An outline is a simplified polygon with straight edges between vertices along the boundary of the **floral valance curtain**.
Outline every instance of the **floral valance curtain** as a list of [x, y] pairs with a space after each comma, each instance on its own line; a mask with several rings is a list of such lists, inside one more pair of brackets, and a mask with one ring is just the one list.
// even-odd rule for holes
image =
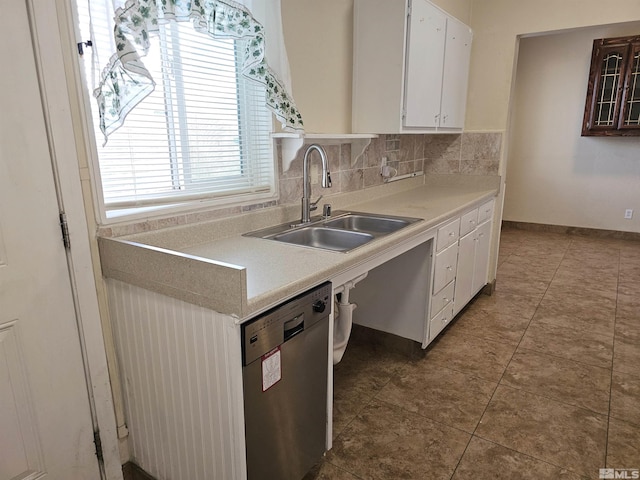
[[[285, 83], [288, 79], [288, 64], [285, 59], [284, 81], [267, 62], [266, 52], [265, 28], [245, 5], [229, 0], [128, 0], [123, 6], [116, 8], [114, 13], [115, 25], [114, 29], [115, 51], [110, 57], [107, 66], [102, 72], [94, 95], [98, 102], [100, 117], [100, 128], [106, 137], [122, 125], [127, 114], [154, 89], [155, 84], [142, 60], [150, 48], [150, 36], [159, 34], [159, 25], [171, 21], [190, 21], [196, 31], [218, 38], [244, 39], [245, 48], [240, 61], [241, 74], [254, 81], [262, 83], [266, 88], [266, 104], [286, 130], [303, 130], [302, 118]], [[279, 20], [279, 0], [263, 0], [264, 4], [276, 5]], [[275, 58], [276, 66], [283, 70], [281, 58]], [[281, 40], [274, 38], [273, 44], [277, 47]]]

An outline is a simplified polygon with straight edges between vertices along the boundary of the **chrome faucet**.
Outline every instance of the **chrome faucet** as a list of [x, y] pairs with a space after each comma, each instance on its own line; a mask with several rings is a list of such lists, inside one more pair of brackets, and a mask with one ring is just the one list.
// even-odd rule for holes
[[310, 212], [317, 209], [317, 204], [322, 197], [321, 195], [313, 204], [310, 200], [311, 190], [311, 185], [309, 173], [310, 153], [312, 150], [316, 150], [320, 156], [322, 164], [322, 177], [321, 184], [323, 188], [327, 188], [331, 187], [331, 182], [330, 173], [328, 169], [328, 161], [325, 150], [320, 145], [312, 144], [307, 149], [304, 155], [303, 164], [303, 188], [302, 207], [301, 224], [310, 223]]

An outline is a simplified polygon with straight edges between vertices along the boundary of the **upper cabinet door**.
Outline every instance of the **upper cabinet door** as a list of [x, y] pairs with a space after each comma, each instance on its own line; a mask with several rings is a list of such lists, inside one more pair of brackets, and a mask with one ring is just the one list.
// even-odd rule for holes
[[629, 54], [629, 59], [627, 63], [626, 82], [622, 92], [621, 107], [621, 115], [619, 121], [619, 128], [624, 130], [627, 129], [640, 129], [640, 43], [631, 43]]
[[440, 128], [463, 128], [465, 119], [465, 108], [466, 104], [472, 36], [472, 32], [470, 28], [456, 19], [450, 17], [447, 22], [445, 57], [443, 77]]
[[423, 0], [415, 0], [411, 2], [410, 15], [408, 21], [407, 48], [405, 63], [404, 126], [409, 127], [436, 127], [440, 125], [441, 97], [444, 62], [447, 18], [442, 12], [431, 4]]

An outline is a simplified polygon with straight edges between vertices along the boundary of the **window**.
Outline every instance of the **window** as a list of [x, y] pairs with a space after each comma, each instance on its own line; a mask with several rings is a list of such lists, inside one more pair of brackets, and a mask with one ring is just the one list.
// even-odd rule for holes
[[[172, 22], [161, 25], [159, 36], [152, 38], [152, 46], [143, 62], [156, 83], [155, 90], [129, 113], [123, 126], [110, 135], [106, 145], [102, 145], [103, 136], [99, 129], [97, 106], [92, 96], [91, 102], [97, 149], [99, 185], [107, 218], [149, 207], [173, 206], [203, 200], [217, 200], [227, 202], [245, 202], [272, 197], [275, 191], [271, 112], [266, 108], [264, 87], [243, 77], [239, 72], [239, 57], [242, 50], [241, 40], [215, 39], [195, 31], [190, 22]], [[106, 7], [104, 18], [97, 18], [92, 6], [91, 34], [92, 42], [112, 42], [112, 29]], [[97, 69], [105, 65], [91, 65], [91, 50], [86, 49], [83, 61], [89, 92], [93, 87]], [[87, 6], [78, 3], [81, 29], [89, 24]], [[90, 38], [84, 31], [83, 38]]]
[[599, 39], [594, 41], [582, 132], [583, 136], [603, 135], [612, 136], [619, 136], [640, 135], [640, 36]]

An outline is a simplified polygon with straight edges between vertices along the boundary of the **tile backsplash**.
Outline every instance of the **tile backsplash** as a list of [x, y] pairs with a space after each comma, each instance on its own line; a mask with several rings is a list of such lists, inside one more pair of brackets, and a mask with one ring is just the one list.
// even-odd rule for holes
[[[335, 144], [323, 139], [323, 146], [327, 154], [333, 187], [322, 189], [318, 178], [312, 186], [312, 201], [319, 196], [355, 191], [383, 184], [383, 179], [380, 173], [382, 158], [386, 156], [388, 165], [396, 169], [398, 176], [422, 171], [425, 175], [434, 174], [498, 175], [502, 141], [502, 132], [464, 132], [460, 134], [382, 134], [372, 139], [369, 145], [352, 161], [352, 145], [336, 139]], [[279, 185], [279, 200], [239, 207], [229, 207], [173, 216], [167, 218], [100, 228], [98, 234], [102, 236], [118, 236], [160, 229], [166, 227], [192, 223], [230, 216], [263, 208], [299, 203], [302, 196], [302, 164], [304, 153], [311, 142], [305, 143], [287, 169], [283, 170], [281, 139], [276, 143]], [[319, 172], [320, 159], [312, 158], [312, 165], [318, 165]], [[318, 156], [317, 152], [312, 152], [311, 156]]]

